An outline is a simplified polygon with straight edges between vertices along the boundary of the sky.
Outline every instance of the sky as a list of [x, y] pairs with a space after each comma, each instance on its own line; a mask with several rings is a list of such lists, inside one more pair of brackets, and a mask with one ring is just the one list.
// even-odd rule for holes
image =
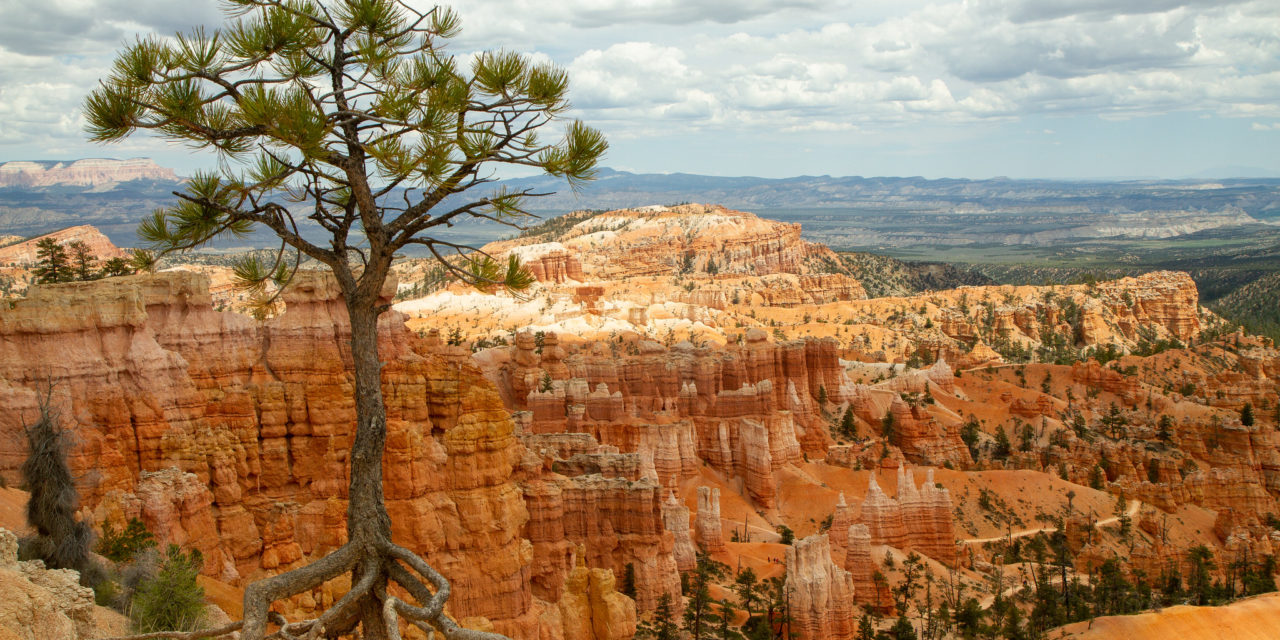
[[[806, 175], [1056, 178], [1106, 178], [1280, 175], [1280, 3], [1275, 0], [829, 0], [480, 0], [455, 3], [464, 31], [448, 45], [461, 58], [495, 47], [524, 52], [568, 69], [573, 115], [604, 131], [612, 146], [604, 164], [619, 170], [779, 177]], [[106, 74], [114, 53], [140, 34], [170, 35], [198, 24], [215, 27], [224, 19], [213, 0], [0, 0], [0, 160], [147, 156], [184, 174], [215, 163], [215, 158], [140, 135], [107, 147], [86, 142], [79, 108], [84, 95]]]

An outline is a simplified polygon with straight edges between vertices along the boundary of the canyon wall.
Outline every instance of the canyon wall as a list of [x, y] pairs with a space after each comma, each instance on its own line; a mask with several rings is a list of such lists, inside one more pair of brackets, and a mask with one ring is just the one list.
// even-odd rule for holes
[[[28, 296], [0, 309], [0, 402], [10, 409], [0, 416], [0, 474], [14, 484], [24, 455], [22, 423], [34, 419], [41, 393], [49, 393], [59, 418], [77, 442], [69, 458], [84, 502], [95, 519], [140, 516], [162, 542], [183, 542], [204, 552], [206, 573], [236, 585], [313, 560], [345, 543], [347, 460], [354, 423], [349, 327], [332, 278], [302, 271], [284, 294], [285, 314], [261, 324], [243, 316], [212, 311], [206, 278], [186, 271], [34, 287]], [[404, 328], [403, 318], [392, 311], [381, 318], [379, 345], [389, 427], [383, 480], [395, 541], [423, 555], [454, 583], [449, 608], [457, 618], [484, 616], [501, 632], [517, 638], [562, 637], [565, 605], [534, 596], [535, 543], [522, 535], [531, 516], [516, 473], [542, 474], [515, 436], [514, 424], [494, 389], [464, 356], [434, 352]], [[631, 529], [609, 530], [584, 518], [565, 522], [578, 535], [646, 536], [654, 541], [648, 555], [670, 557], [670, 534], [663, 535], [657, 484], [637, 503], [632, 494], [572, 481], [562, 492], [569, 495], [567, 513], [609, 512], [600, 504], [619, 504], [618, 522], [637, 509], [642, 515]], [[344, 587], [333, 582], [294, 600], [286, 609], [306, 610], [332, 602]], [[588, 565], [621, 568], [597, 549], [587, 553]], [[562, 584], [575, 565], [570, 551], [555, 582]], [[641, 554], [645, 545], [626, 540], [627, 553]], [[602, 593], [612, 611], [624, 605]]]
[[761, 330], [748, 331], [742, 344], [721, 349], [692, 347], [686, 343], [668, 347], [644, 341], [631, 354], [612, 353], [599, 344], [565, 348], [554, 333], [544, 335], [540, 352], [531, 334], [519, 334], [498, 367], [486, 369], [526, 431], [536, 434], [575, 432], [592, 434], [601, 444], [651, 456], [660, 486], [673, 490], [680, 481], [694, 476], [703, 462], [726, 474], [743, 478], [748, 495], [761, 506], [771, 506], [775, 498], [775, 472], [785, 465], [800, 463], [805, 453], [820, 455], [831, 441], [826, 420], [820, 414], [817, 398], [824, 394], [829, 402], [839, 402], [846, 386], [834, 341], [770, 342]]

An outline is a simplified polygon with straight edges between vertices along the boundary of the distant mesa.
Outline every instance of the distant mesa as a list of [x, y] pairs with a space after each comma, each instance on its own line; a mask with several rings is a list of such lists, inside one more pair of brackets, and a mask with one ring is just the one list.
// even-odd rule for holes
[[175, 181], [180, 180], [172, 169], [160, 166], [149, 158], [134, 158], [125, 160], [93, 158], [70, 161], [13, 161], [0, 164], [0, 187], [26, 187], [71, 186], [104, 187], [134, 180], [160, 180]]
[[39, 261], [37, 242], [44, 238], [51, 238], [63, 246], [76, 241], [84, 242], [89, 248], [92, 255], [102, 262], [116, 257], [126, 257], [126, 253], [115, 245], [95, 227], [88, 225], [78, 225], [16, 243], [5, 244], [0, 237], [0, 266], [31, 267]]

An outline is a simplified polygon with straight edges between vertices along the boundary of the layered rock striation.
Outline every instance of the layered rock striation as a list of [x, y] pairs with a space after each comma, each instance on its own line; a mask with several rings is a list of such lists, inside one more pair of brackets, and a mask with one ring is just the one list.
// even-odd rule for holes
[[[69, 456], [84, 503], [99, 517], [141, 517], [163, 542], [184, 543], [204, 551], [204, 572], [237, 585], [314, 560], [344, 543], [348, 455], [355, 425], [348, 322], [332, 278], [301, 272], [284, 295], [286, 313], [265, 323], [211, 309], [207, 279], [195, 273], [174, 272], [32, 288], [28, 296], [0, 309], [0, 398], [10, 410], [0, 416], [0, 474], [13, 483], [23, 457], [21, 423], [36, 416], [38, 395], [51, 383], [54, 408], [79, 443]], [[488, 617], [494, 629], [517, 638], [559, 637], [564, 633], [544, 616], [556, 600], [534, 596], [534, 544], [523, 535], [530, 512], [515, 472], [525, 454], [497, 392], [465, 358], [433, 352], [404, 327], [403, 318], [392, 311], [381, 318], [379, 345], [388, 422], [384, 485], [395, 540], [425, 557], [454, 583], [449, 609], [457, 618]], [[569, 513], [610, 513], [600, 505], [612, 499], [618, 521], [639, 510], [639, 532], [596, 524], [586, 517], [566, 522], [584, 537], [648, 535], [669, 559], [670, 533], [663, 538], [657, 485], [638, 504], [630, 495], [586, 482], [568, 488]], [[342, 594], [343, 585], [333, 582], [295, 600], [285, 612], [326, 605]], [[621, 569], [600, 550], [587, 563]], [[574, 568], [565, 561], [558, 582]], [[632, 555], [643, 545], [627, 543]]]
[[519, 334], [500, 367], [486, 373], [501, 387], [511, 409], [520, 413], [523, 429], [536, 434], [579, 432], [592, 434], [601, 444], [651, 456], [660, 484], [669, 489], [695, 475], [703, 462], [726, 474], [742, 478], [748, 495], [763, 507], [773, 505], [776, 491], [775, 472], [785, 465], [801, 462], [804, 452], [823, 453], [831, 440], [825, 419], [820, 416], [818, 397], [839, 402], [847, 386], [834, 341], [770, 342], [761, 330], [747, 333], [742, 344], [718, 349], [677, 345], [670, 349], [654, 343], [642, 343], [634, 354], [614, 354], [590, 348], [566, 351], [555, 334], [544, 334], [540, 354], [532, 334]]
[[720, 489], [703, 486], [699, 486], [697, 492], [698, 507], [695, 520], [698, 543], [705, 552], [712, 553], [724, 551], [725, 547], [720, 510]]
[[786, 586], [790, 599], [793, 633], [803, 640], [850, 640], [855, 636], [854, 587], [850, 573], [832, 561], [830, 544], [825, 533], [800, 539], [786, 549]]
[[867, 493], [860, 509], [858, 524], [865, 527], [871, 544], [889, 546], [904, 550], [914, 550], [944, 563], [953, 564], [956, 559], [955, 536], [951, 510], [952, 506], [949, 491], [935, 484], [932, 469], [927, 470], [924, 483], [917, 489], [913, 474], [899, 466], [896, 498], [887, 496], [877, 482], [874, 473], [870, 475]]

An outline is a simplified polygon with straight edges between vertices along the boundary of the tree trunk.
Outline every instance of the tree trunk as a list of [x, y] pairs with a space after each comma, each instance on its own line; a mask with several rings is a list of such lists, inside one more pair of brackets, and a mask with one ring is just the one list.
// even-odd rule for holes
[[382, 462], [386, 437], [386, 412], [381, 385], [381, 363], [378, 350], [377, 313], [378, 300], [366, 300], [357, 294], [345, 297], [351, 328], [351, 346], [354, 369], [357, 427], [351, 450], [349, 496], [347, 519], [348, 538], [351, 543], [363, 548], [365, 560], [356, 566], [351, 577], [353, 585], [368, 572], [379, 573], [371, 593], [373, 597], [364, 599], [358, 614], [365, 638], [378, 639], [387, 637], [382, 610], [386, 589], [386, 561], [378, 547], [391, 541], [390, 520], [384, 503]]

